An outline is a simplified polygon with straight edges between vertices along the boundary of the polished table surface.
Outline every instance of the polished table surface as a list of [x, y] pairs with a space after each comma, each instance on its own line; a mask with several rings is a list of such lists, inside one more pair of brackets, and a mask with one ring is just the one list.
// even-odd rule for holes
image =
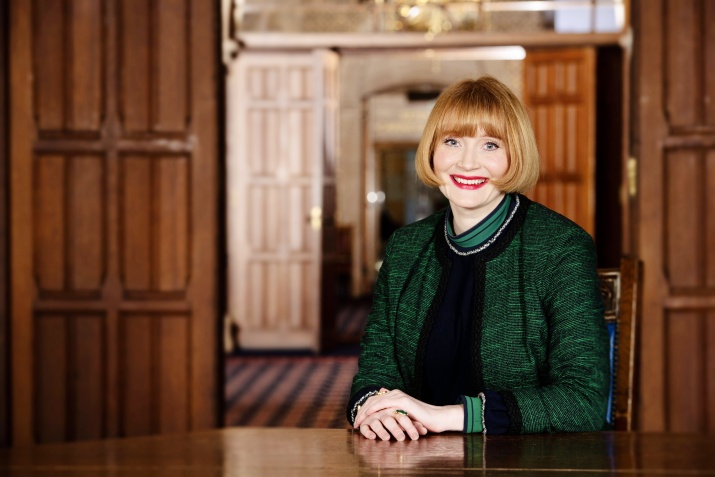
[[571, 475], [617, 474], [624, 475], [715, 475], [715, 436], [688, 434], [660, 434], [615, 432], [518, 436], [491, 436], [451, 434], [431, 435], [415, 441], [370, 441], [349, 430], [332, 429], [229, 428], [188, 434], [55, 444], [0, 450], [0, 476], [125, 476], [171, 475], [192, 476], [274, 475], [283, 476], [438, 475], [554, 475], [562, 472]]

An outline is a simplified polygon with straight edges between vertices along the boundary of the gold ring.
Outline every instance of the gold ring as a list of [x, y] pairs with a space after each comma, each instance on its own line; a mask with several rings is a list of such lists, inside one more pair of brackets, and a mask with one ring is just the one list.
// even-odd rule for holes
[[378, 396], [386, 394], [390, 391], [386, 390], [382, 390], [377, 393]]
[[395, 409], [395, 414], [399, 415], [403, 415], [408, 416], [408, 413], [405, 411], [401, 409], [397, 409], [396, 411]]

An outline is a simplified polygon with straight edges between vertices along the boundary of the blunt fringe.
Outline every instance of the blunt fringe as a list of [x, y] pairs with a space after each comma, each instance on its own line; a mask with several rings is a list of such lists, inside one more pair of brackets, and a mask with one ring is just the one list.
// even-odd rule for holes
[[526, 193], [535, 186], [539, 176], [539, 155], [533, 130], [525, 106], [508, 87], [493, 77], [485, 76], [477, 79], [466, 79], [453, 84], [444, 90], [438, 98], [429, 116], [418, 147], [415, 158], [417, 174], [421, 181], [429, 187], [439, 187], [442, 183], [434, 172], [433, 157], [435, 146], [439, 141], [448, 136], [467, 137], [477, 135], [480, 128], [488, 135], [499, 139], [505, 143], [509, 165], [505, 176], [492, 182], [500, 191], [507, 193]]

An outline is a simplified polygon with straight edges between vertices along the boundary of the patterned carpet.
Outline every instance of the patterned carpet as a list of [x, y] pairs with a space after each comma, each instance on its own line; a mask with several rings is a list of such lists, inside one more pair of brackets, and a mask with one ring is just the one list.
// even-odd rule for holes
[[347, 424], [345, 417], [345, 409], [353, 376], [357, 370], [357, 343], [361, 335], [369, 308], [369, 302], [359, 301], [345, 307], [339, 312], [337, 320], [342, 344], [327, 356], [246, 355], [236, 354], [227, 357], [225, 364], [226, 386], [225, 390], [226, 410], [224, 422], [226, 426], [345, 428]]
[[227, 365], [227, 384], [226, 389], [227, 409], [225, 425], [232, 426], [335, 428], [343, 428], [347, 424], [344, 415], [352, 378], [357, 370], [357, 357], [235, 357], [229, 359]]

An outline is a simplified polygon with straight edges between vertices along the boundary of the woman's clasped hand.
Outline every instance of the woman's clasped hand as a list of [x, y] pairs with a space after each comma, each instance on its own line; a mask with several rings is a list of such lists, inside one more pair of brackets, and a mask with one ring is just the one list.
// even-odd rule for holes
[[438, 433], [450, 430], [461, 431], [463, 427], [463, 410], [462, 405], [444, 406], [434, 406], [418, 400], [399, 390], [389, 391], [383, 388], [379, 393], [371, 397], [361, 406], [356, 415], [354, 425], [366, 438], [388, 440], [393, 437], [400, 442], [408, 438], [415, 441], [429, 432]]

